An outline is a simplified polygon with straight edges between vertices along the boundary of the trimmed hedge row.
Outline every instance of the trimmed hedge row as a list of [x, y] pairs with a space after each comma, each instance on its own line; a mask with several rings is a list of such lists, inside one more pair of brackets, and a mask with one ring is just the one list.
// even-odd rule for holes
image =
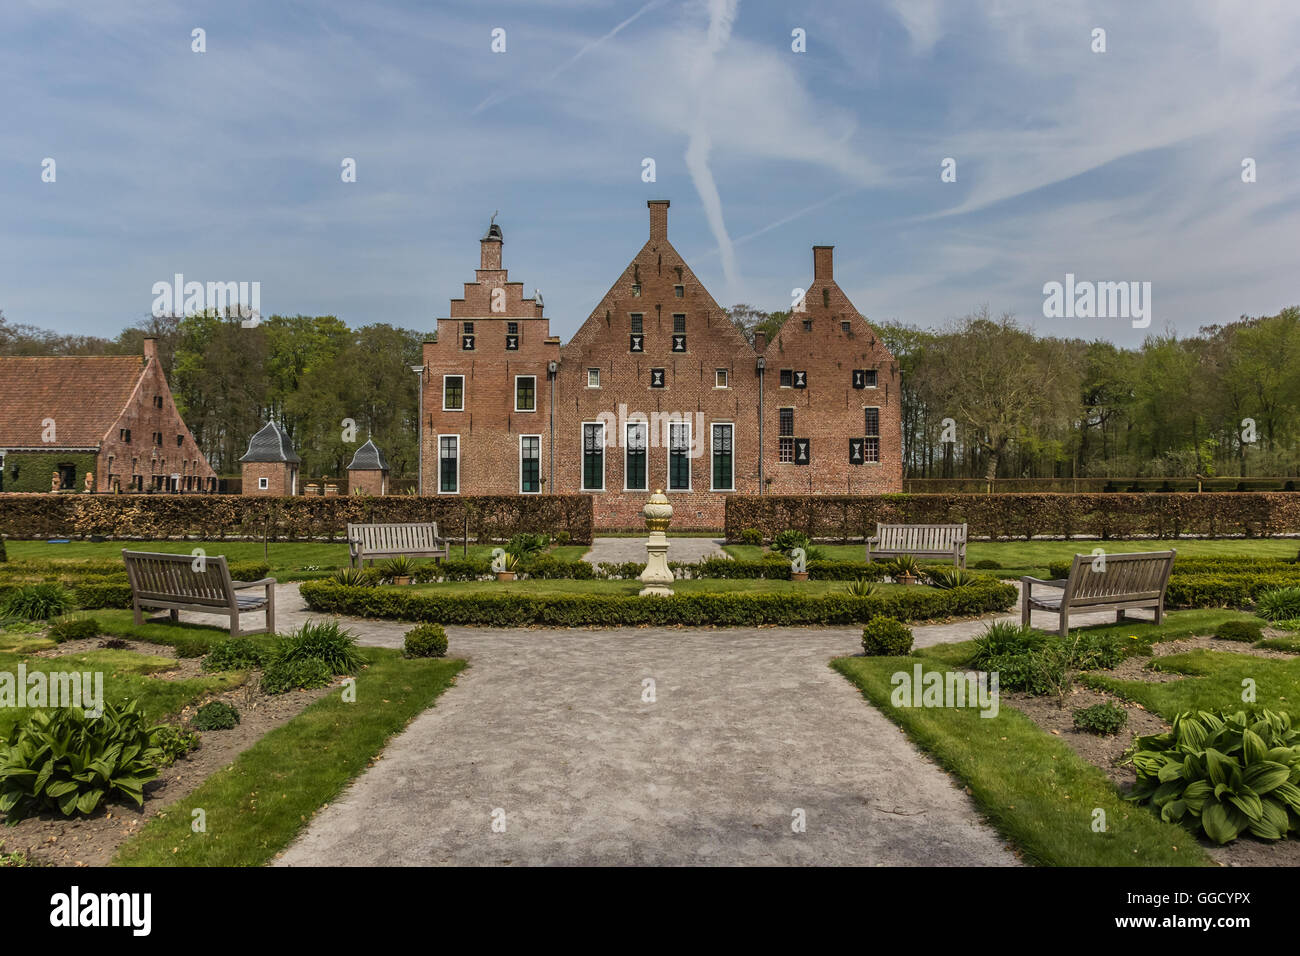
[[568, 533], [573, 543], [590, 543], [592, 535], [592, 497], [585, 495], [488, 496], [313, 496], [279, 497], [224, 495], [94, 495], [0, 494], [0, 534], [23, 539], [101, 535], [116, 539], [158, 540], [184, 538], [215, 540], [234, 538], [285, 540], [343, 539], [347, 522], [438, 522], [442, 533], [459, 539], [467, 526], [472, 541], [505, 540], [520, 532]]
[[1240, 608], [1253, 604], [1262, 593], [1279, 588], [1300, 586], [1300, 573], [1283, 574], [1175, 574], [1171, 576], [1166, 595], [1167, 604], [1172, 607], [1231, 607]]
[[[125, 568], [119, 564], [110, 571], [104, 562], [63, 563], [45, 562], [8, 562], [0, 571], [0, 599], [20, 585], [56, 581], [72, 592], [78, 608], [86, 610], [103, 609], [123, 609], [132, 607], [130, 586], [126, 578]], [[257, 562], [244, 562], [230, 565], [232, 580], [257, 580], [269, 575], [269, 565]]]
[[412, 594], [401, 589], [342, 586], [326, 580], [302, 583], [301, 594], [312, 611], [345, 615], [458, 625], [571, 627], [578, 626], [665, 626], [844, 625], [865, 622], [878, 615], [905, 621], [920, 621], [1009, 610], [1017, 596], [1014, 586], [991, 580], [946, 591], [912, 589], [876, 596], [769, 594], [681, 594], [652, 598], [616, 595], [553, 596], [518, 593], [495, 595]]
[[[1224, 556], [1226, 557], [1197, 557], [1191, 558], [1175, 557], [1174, 574], [1201, 573], [1214, 573], [1233, 574], [1271, 572], [1281, 573], [1300, 572], [1300, 564], [1292, 560], [1277, 558]], [[1048, 565], [1050, 578], [1063, 578], [1068, 576], [1073, 560], [1050, 561]]]
[[728, 495], [725, 504], [725, 531], [727, 542], [739, 543], [745, 528], [757, 529], [767, 541], [784, 529], [795, 529], [819, 540], [856, 541], [874, 534], [876, 523], [968, 523], [970, 537], [998, 539], [1065, 538], [1082, 535], [1107, 540], [1139, 537], [1174, 538], [1182, 535], [1259, 537], [1300, 532], [1300, 494], [1284, 492], [1243, 492], [1239, 493], [1041, 494], [896, 494], [869, 496], [760, 496]]

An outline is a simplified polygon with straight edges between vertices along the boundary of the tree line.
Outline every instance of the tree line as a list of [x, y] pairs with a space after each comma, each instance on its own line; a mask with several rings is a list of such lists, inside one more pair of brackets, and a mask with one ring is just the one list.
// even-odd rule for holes
[[[899, 364], [902, 384], [905, 475], [918, 478], [1295, 476], [1300, 465], [1300, 308], [1203, 328], [1194, 335], [1152, 334], [1137, 348], [1122, 348], [1107, 341], [1039, 336], [1007, 314], [995, 316], [985, 307], [937, 330], [894, 323], [873, 323]], [[341, 475], [360, 441], [371, 435], [389, 460], [394, 476], [410, 476], [417, 468], [417, 366], [425, 333], [381, 323], [352, 329], [335, 316], [273, 316], [245, 329], [237, 318], [209, 314], [143, 319], [111, 339], [58, 333], [8, 322], [0, 312], [0, 355], [141, 354], [143, 337], [153, 336], [182, 415], [212, 463], [221, 474], [236, 474], [249, 437], [271, 417], [282, 423], [303, 459], [304, 475]], [[729, 310], [732, 320], [750, 342], [759, 329], [772, 338], [789, 316], [741, 304]], [[355, 442], [345, 441], [344, 419], [356, 422]]]

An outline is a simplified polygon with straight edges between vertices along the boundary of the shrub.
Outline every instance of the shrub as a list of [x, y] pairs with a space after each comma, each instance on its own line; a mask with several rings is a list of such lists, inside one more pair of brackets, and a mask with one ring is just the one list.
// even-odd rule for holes
[[444, 657], [448, 648], [448, 640], [445, 630], [441, 625], [432, 623], [423, 623], [406, 632], [404, 643], [404, 656], [411, 658]]
[[571, 540], [571, 534], [567, 531], [560, 531], [554, 535], [555, 544], [559, 547], [569, 546]]
[[434, 621], [447, 625], [480, 625], [507, 627], [533, 625], [559, 627], [669, 626], [676, 625], [748, 626], [769, 625], [797, 626], [861, 624], [880, 614], [912, 622], [1010, 609], [1018, 594], [1011, 584], [991, 580], [948, 591], [914, 588], [860, 598], [842, 594], [811, 595], [783, 593], [681, 593], [651, 600], [633, 595], [576, 594], [570, 595], [538, 595], [514, 591], [490, 594], [447, 594], [399, 589], [344, 588], [327, 581], [303, 582], [299, 592], [314, 612], [413, 621]]
[[159, 752], [155, 765], [160, 769], [171, 765], [178, 759], [199, 748], [200, 744], [199, 734], [176, 725], [166, 724], [155, 728], [154, 742]]
[[546, 554], [541, 554], [522, 559], [517, 564], [517, 570], [528, 578], [539, 579], [561, 579], [590, 580], [596, 577], [596, 570], [588, 561], [565, 561]]
[[276, 660], [268, 664], [264, 670], [261, 682], [261, 688], [264, 693], [276, 695], [297, 689], [309, 689], [326, 686], [331, 683], [334, 676], [333, 669], [321, 660], [313, 658], [306, 658], [295, 660]]
[[4, 538], [0, 535], [0, 563], [8, 562], [8, 560]]
[[1262, 627], [1257, 621], [1245, 620], [1234, 620], [1223, 622], [1218, 625], [1213, 636], [1218, 639], [1233, 641], [1253, 643], [1263, 638]]
[[645, 569], [646, 564], [642, 562], [601, 562], [596, 569], [598, 577], [608, 579], [637, 579]]
[[896, 557], [884, 563], [891, 578], [896, 580], [906, 575], [918, 577], [920, 573], [920, 566], [914, 555], [906, 554]]
[[951, 566], [938, 566], [923, 569], [922, 574], [929, 584], [939, 589], [951, 589], [957, 587], [967, 586], [975, 580], [975, 576], [966, 570]]
[[202, 662], [202, 669], [210, 671], [225, 671], [242, 670], [262, 667], [274, 656], [275, 648], [269, 642], [248, 637], [234, 637], [215, 641]]
[[1264, 711], [1253, 716], [1243, 712], [1183, 712], [1174, 717], [1171, 732], [1137, 737], [1132, 761], [1138, 780], [1126, 799], [1154, 805], [1165, 822], [1180, 822], [1220, 844], [1229, 843], [1245, 831], [1265, 840], [1280, 840], [1300, 825], [1300, 733], [1292, 728], [1289, 714]]
[[157, 765], [162, 753], [156, 742], [157, 727], [148, 727], [134, 700], [124, 704], [106, 702], [101, 717], [88, 718], [80, 707], [39, 710], [13, 726], [0, 748], [0, 809], [12, 824], [34, 812], [56, 810], [65, 816], [92, 814], [102, 803], [125, 799], [142, 806], [144, 784], [157, 776]]
[[741, 543], [752, 546], [761, 546], [763, 543], [763, 537], [762, 532], [755, 528], [746, 528], [741, 533]]
[[345, 568], [335, 571], [329, 579], [343, 586], [373, 586], [378, 584], [378, 576], [372, 569], [356, 568]]
[[128, 649], [130, 646], [129, 642], [123, 639], [114, 637], [104, 640], [99, 643], [98, 647], [102, 649], [113, 649], [115, 650]]
[[977, 570], [999, 570], [1003, 567], [1000, 562], [990, 559], [981, 559], [973, 564], [973, 568]]
[[399, 577], [413, 577], [416, 566], [415, 562], [409, 557], [405, 555], [399, 555], [381, 562], [380, 570], [381, 576], [389, 580]]
[[842, 586], [841, 591], [846, 594], [857, 597], [868, 597], [874, 594], [877, 589], [875, 584], [864, 578], [859, 578]]
[[100, 632], [100, 623], [93, 618], [77, 618], [65, 617], [54, 622], [49, 629], [48, 636], [57, 643], [62, 643], [69, 640], [86, 639], [98, 636]]
[[0, 607], [0, 616], [21, 618], [27, 620], [45, 620], [62, 615], [72, 608], [73, 601], [72, 596], [63, 586], [53, 583], [41, 583], [21, 586], [7, 595]]
[[549, 536], [545, 534], [520, 533], [511, 537], [505, 547], [506, 552], [521, 558], [527, 556], [538, 555], [545, 551], [550, 542]]
[[1127, 724], [1127, 710], [1111, 702], [1104, 702], [1089, 707], [1076, 709], [1073, 714], [1074, 726], [1076, 730], [1106, 736], [1114, 736]]
[[787, 529], [776, 534], [772, 540], [771, 551], [786, 555], [795, 548], [803, 548], [807, 550], [811, 542], [809, 537], [802, 532], [791, 529]]
[[995, 621], [987, 626], [983, 634], [975, 638], [976, 651], [970, 665], [981, 670], [989, 670], [988, 663], [990, 659], [1008, 654], [1022, 653], [1040, 649], [1051, 638], [1045, 632], [1008, 621]]
[[285, 663], [291, 664], [304, 661], [318, 661], [329, 669], [329, 676], [354, 673], [366, 662], [358, 651], [355, 636], [336, 621], [307, 621], [280, 642], [275, 649], [272, 664]]
[[1268, 620], [1290, 619], [1300, 616], [1300, 586], [1291, 586], [1266, 591], [1257, 597], [1257, 613]]
[[192, 727], [201, 731], [208, 731], [232, 729], [239, 724], [241, 719], [238, 710], [231, 705], [222, 701], [210, 701], [199, 708], [190, 722]]
[[[1117, 634], [1084, 630], [1075, 632], [1063, 642], [1067, 652], [1067, 666], [1077, 670], [1110, 669], [1118, 665], [1125, 657], [1125, 646], [1123, 641]], [[1056, 636], [1055, 641], [1062, 640]]]
[[913, 637], [911, 629], [893, 618], [881, 615], [872, 618], [863, 628], [862, 640], [863, 652], [869, 656], [904, 656], [911, 652]]

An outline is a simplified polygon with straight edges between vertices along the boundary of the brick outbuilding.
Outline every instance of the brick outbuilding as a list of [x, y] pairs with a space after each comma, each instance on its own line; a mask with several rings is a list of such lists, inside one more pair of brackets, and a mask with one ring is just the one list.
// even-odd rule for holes
[[242, 495], [291, 496], [298, 493], [297, 480], [301, 459], [294, 450], [288, 436], [277, 423], [271, 421], [251, 438], [247, 452], [241, 457]]
[[370, 438], [359, 447], [348, 467], [348, 493], [362, 493], [377, 496], [382, 496], [388, 493], [389, 466], [383, 454]]

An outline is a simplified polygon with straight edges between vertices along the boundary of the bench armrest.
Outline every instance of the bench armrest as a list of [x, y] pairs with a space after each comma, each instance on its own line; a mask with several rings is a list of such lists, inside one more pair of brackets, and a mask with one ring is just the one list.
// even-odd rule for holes
[[881, 539], [878, 537], [871, 537], [865, 540], [869, 544], [879, 544]]
[[234, 580], [230, 581], [233, 589], [238, 590], [261, 586], [272, 585], [277, 583], [276, 578], [269, 577], [254, 581], [247, 582]]
[[1028, 583], [1044, 585], [1053, 587], [1062, 588], [1068, 583], [1068, 579], [1062, 579], [1048, 580], [1040, 579], [1030, 576], [1022, 576], [1022, 583]]

